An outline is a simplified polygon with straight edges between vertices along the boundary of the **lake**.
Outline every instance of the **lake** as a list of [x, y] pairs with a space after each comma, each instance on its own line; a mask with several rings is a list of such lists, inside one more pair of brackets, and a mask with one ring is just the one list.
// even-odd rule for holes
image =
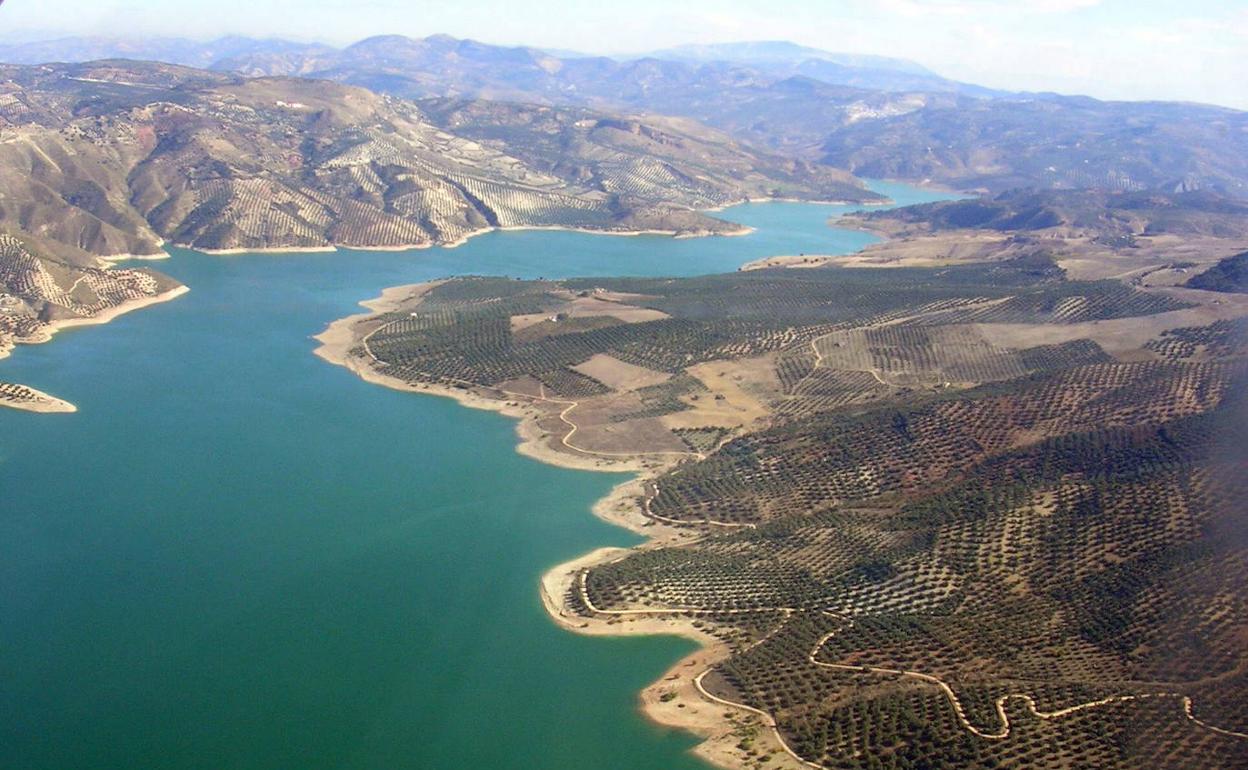
[[[63, 331], [49, 344], [22, 348], [0, 363], [0, 378], [40, 389], [78, 405], [75, 415], [39, 415], [0, 409], [0, 768], [46, 770], [508, 768], [554, 770], [678, 770], [705, 767], [687, 752], [693, 736], [651, 725], [637, 712], [637, 692], [693, 647], [681, 638], [588, 638], [558, 629], [541, 608], [537, 581], [548, 568], [600, 546], [635, 544], [640, 538], [592, 517], [591, 505], [624, 477], [545, 466], [515, 453], [514, 421], [440, 398], [381, 389], [313, 356], [313, 335], [386, 287], [458, 274], [557, 277], [595, 275], [686, 275], [730, 271], [751, 259], [780, 254], [853, 252], [875, 239], [827, 227], [826, 218], [847, 208], [792, 203], [737, 206], [718, 215], [758, 228], [751, 236], [684, 240], [541, 231], [486, 233], [453, 250], [214, 256], [176, 249], [156, 267], [190, 286], [190, 294], [99, 326]], [[949, 196], [878, 182], [873, 186], [905, 204]]]

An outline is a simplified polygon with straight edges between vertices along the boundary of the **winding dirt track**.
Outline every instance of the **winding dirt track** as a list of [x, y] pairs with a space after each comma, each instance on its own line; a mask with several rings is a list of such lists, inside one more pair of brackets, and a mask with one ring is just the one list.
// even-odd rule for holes
[[1184, 694], [1173, 692], [1140, 693], [1112, 696], [1052, 711], [1040, 711], [1031, 695], [1023, 693], [1008, 693], [996, 699], [995, 708], [1001, 727], [994, 731], [984, 730], [971, 723], [963, 705], [953, 689], [949, 684], [935, 676], [921, 672], [880, 667], [870, 667], [822, 662], [817, 657], [824, 644], [843, 629], [837, 629], [822, 636], [808, 655], [809, 662], [817, 667], [856, 672], [868, 672], [881, 675], [910, 677], [936, 686], [944, 693], [964, 728], [978, 737], [991, 740], [1001, 740], [1010, 736], [1011, 726], [1006, 704], [1013, 700], [1020, 701], [1032, 716], [1046, 720], [1057, 719], [1090, 709], [1120, 703], [1150, 699], [1165, 698], [1180, 699], [1186, 718], [1204, 728], [1226, 736], [1248, 739], [1248, 733], [1233, 731], [1211, 725], [1194, 716], [1192, 699]]

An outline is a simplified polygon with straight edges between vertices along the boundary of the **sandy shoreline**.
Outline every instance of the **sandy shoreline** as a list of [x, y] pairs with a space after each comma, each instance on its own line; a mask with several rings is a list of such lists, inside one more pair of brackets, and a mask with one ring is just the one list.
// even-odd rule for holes
[[157, 261], [171, 258], [167, 251], [162, 250], [148, 254], [123, 254], [105, 255], [99, 256], [99, 259], [109, 263], [127, 261]]
[[324, 253], [337, 251], [339, 249], [332, 245], [309, 247], [298, 247], [294, 246], [282, 247], [237, 248], [223, 249], [208, 249], [195, 247], [190, 245], [174, 244], [175, 248], [183, 248], [214, 256], [227, 256], [247, 254]]
[[646, 542], [633, 548], [600, 548], [552, 568], [542, 576], [539, 587], [542, 602], [552, 620], [568, 631], [589, 635], [677, 635], [697, 642], [700, 648], [673, 665], [662, 678], [645, 688], [639, 697], [642, 714], [656, 723], [693, 733], [703, 740], [692, 751], [703, 759], [721, 767], [742, 770], [758, 760], [737, 747], [745, 731], [753, 735], [754, 748], [772, 756], [770, 767], [801, 768], [806, 766], [786, 752], [769, 719], [751, 710], [710, 700], [702, 694], [697, 677], [731, 654], [726, 644], [694, 626], [691, 617], [632, 616], [625, 618], [588, 618], [571, 612], [564, 601], [582, 570], [620, 558], [636, 550], [666, 546], [695, 540], [701, 533], [657, 523], [644, 515], [638, 502], [645, 482], [671, 467], [672, 461], [656, 462], [639, 455], [633, 459], [608, 458], [554, 449], [538, 419], [550, 413], [524, 399], [439, 385], [415, 385], [377, 372], [349, 351], [361, 342], [354, 326], [375, 314], [391, 311], [436, 284], [415, 284], [386, 288], [379, 297], [359, 303], [370, 311], [334, 321], [315, 338], [321, 345], [313, 352], [325, 361], [347, 368], [365, 381], [398, 390], [452, 398], [465, 407], [498, 412], [516, 420], [517, 452], [541, 462], [565, 468], [593, 471], [628, 471], [638, 474], [614, 487], [609, 494], [595, 503], [592, 513], [602, 519], [646, 537]]

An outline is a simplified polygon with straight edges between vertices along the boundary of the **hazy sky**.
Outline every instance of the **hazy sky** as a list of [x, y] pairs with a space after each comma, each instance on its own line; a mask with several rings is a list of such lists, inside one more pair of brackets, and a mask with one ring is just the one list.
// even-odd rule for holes
[[393, 33], [421, 36], [439, 32], [496, 43], [565, 48], [591, 52], [643, 51], [677, 44], [756, 39], [787, 39], [828, 50], [892, 55], [914, 59], [947, 76], [994, 87], [1085, 93], [1104, 98], [1196, 100], [1248, 109], [1248, 0], [631, 0], [616, 4], [589, 0], [442, 0], [438, 2], [390, 0], [10, 0], [0, 5], [0, 34], [7, 36], [29, 32], [174, 35], [204, 38], [230, 33], [343, 43], [376, 34]]

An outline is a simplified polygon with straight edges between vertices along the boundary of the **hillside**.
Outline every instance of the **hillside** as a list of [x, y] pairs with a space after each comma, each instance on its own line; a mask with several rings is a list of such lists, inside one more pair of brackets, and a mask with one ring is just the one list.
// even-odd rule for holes
[[1091, 238], [1128, 245], [1136, 238], [1163, 235], [1226, 238], [1248, 238], [1248, 202], [1206, 191], [1179, 192], [1151, 191], [1124, 193], [1085, 190], [1067, 191], [1016, 189], [992, 197], [947, 201], [857, 214], [852, 217], [863, 225], [891, 234], [911, 235], [968, 229], [1008, 233], [1059, 232], [1063, 235]]
[[[574, 227], [609, 232], [657, 231], [691, 235], [730, 232], [737, 227], [691, 210], [776, 194], [797, 198], [871, 200], [879, 198], [844, 173], [795, 165], [738, 147], [725, 137], [697, 126], [649, 123], [582, 111], [572, 116], [544, 112], [551, 120], [537, 128], [528, 107], [502, 105], [455, 110], [456, 127], [449, 131], [433, 124], [418, 105], [347, 86], [303, 79], [253, 79], [168, 65], [119, 62], [0, 69], [0, 177], [8, 194], [0, 204], [0, 225], [104, 256], [156, 253], [162, 241], [208, 250], [416, 246], [453, 243], [488, 227]], [[558, 138], [566, 130], [586, 135], [579, 150], [563, 146]], [[495, 126], [524, 123], [529, 127], [485, 140]], [[459, 135], [476, 127], [481, 141]]]
[[713, 208], [746, 198], [811, 198], [813, 193], [825, 201], [870, 200], [873, 196], [849, 174], [827, 166], [765, 154], [746, 152], [726, 135], [687, 119], [648, 116], [644, 118], [617, 117], [585, 109], [518, 105], [478, 100], [443, 99], [420, 102], [422, 113], [432, 123], [445, 130], [489, 146], [497, 146], [529, 166], [567, 181], [624, 196], [671, 201], [690, 208]]
[[1248, 252], [1243, 252], [1221, 260], [1204, 272], [1191, 278], [1185, 285], [1191, 288], [1213, 291], [1224, 292], [1244, 293], [1248, 292]]

